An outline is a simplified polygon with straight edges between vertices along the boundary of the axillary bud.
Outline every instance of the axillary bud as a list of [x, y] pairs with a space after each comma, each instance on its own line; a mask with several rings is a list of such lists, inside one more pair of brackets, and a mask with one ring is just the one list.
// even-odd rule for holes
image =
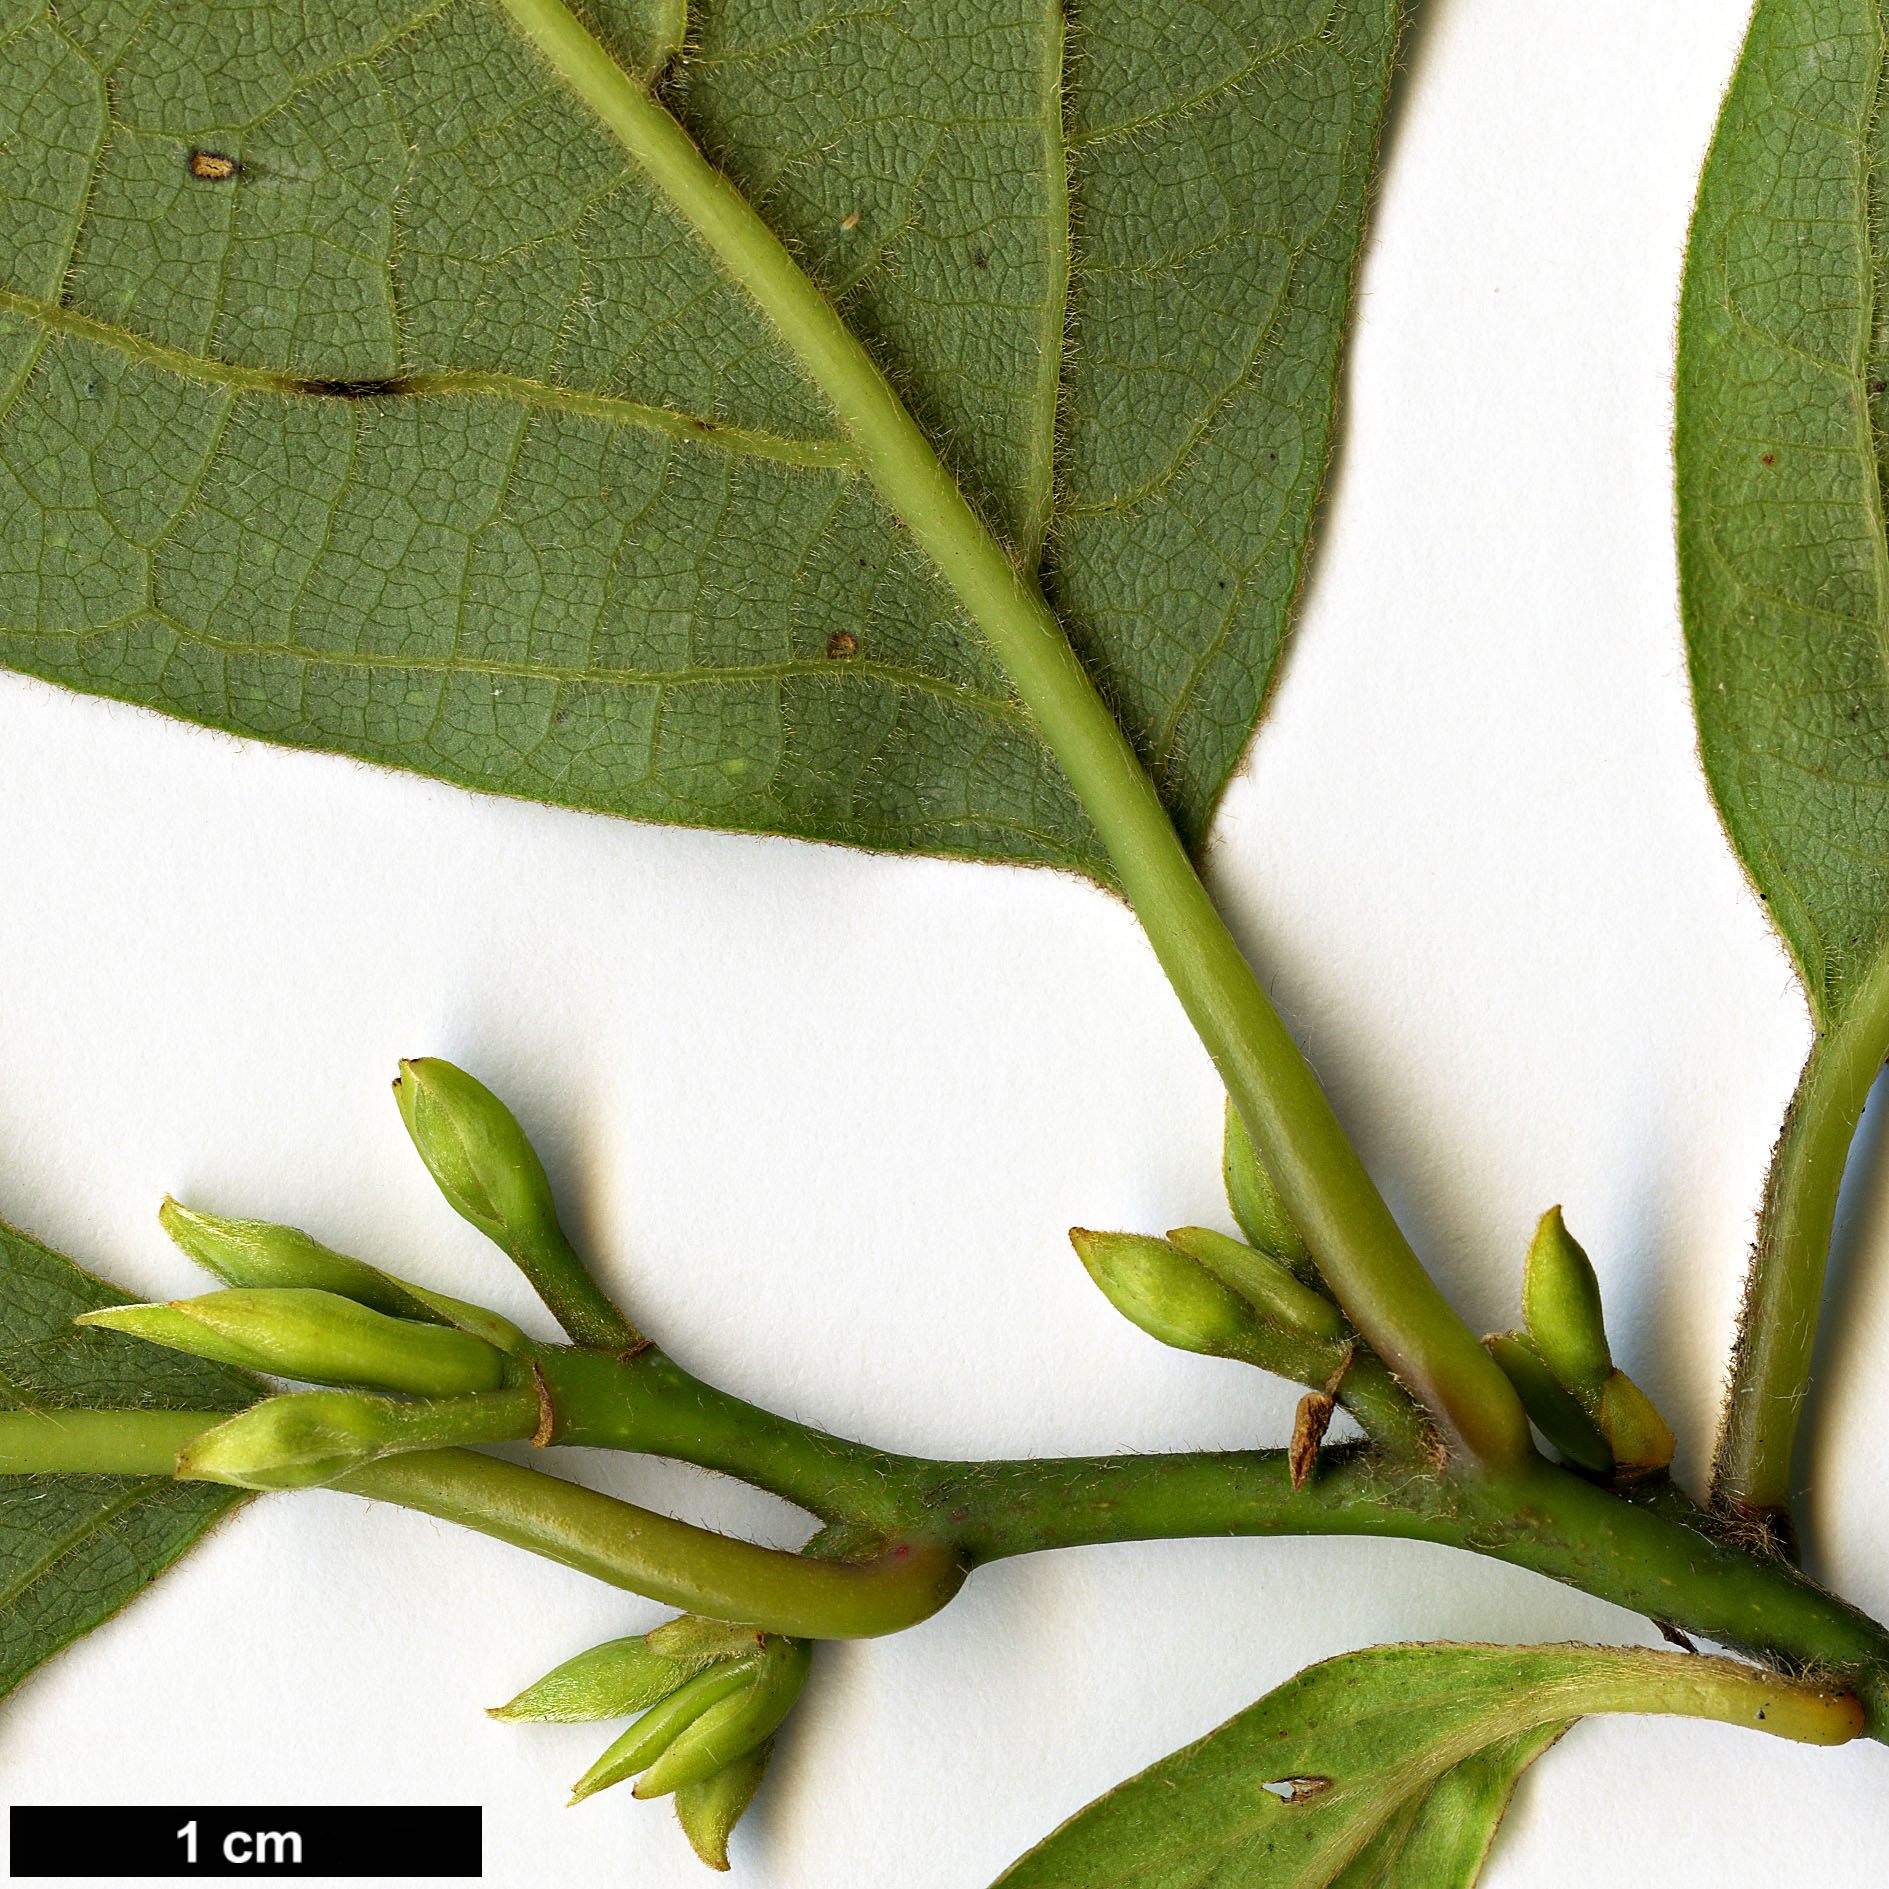
[[403, 1059], [393, 1092], [415, 1147], [453, 1209], [506, 1250], [547, 1240], [564, 1243], [550, 1186], [540, 1159], [514, 1116], [499, 1098], [466, 1072], [440, 1058]]
[[160, 1223], [185, 1254], [233, 1288], [304, 1288], [334, 1293], [392, 1317], [459, 1326], [516, 1356], [530, 1349], [530, 1342], [519, 1328], [498, 1314], [411, 1283], [326, 1246], [299, 1229], [260, 1220], [225, 1217], [190, 1208], [167, 1196], [159, 1208]]
[[1222, 1171], [1228, 1203], [1237, 1224], [1253, 1246], [1278, 1258], [1303, 1280], [1311, 1273], [1313, 1260], [1308, 1244], [1288, 1213], [1239, 1113], [1229, 1098], [1225, 1113]]
[[625, 1717], [659, 1704], [716, 1662], [709, 1656], [668, 1656], [650, 1647], [647, 1636], [635, 1636], [600, 1644], [566, 1661], [505, 1704], [490, 1710], [489, 1716], [502, 1721], [587, 1722]]
[[1331, 1301], [1301, 1281], [1281, 1260], [1218, 1231], [1201, 1227], [1171, 1229], [1167, 1240], [1200, 1263], [1214, 1277], [1248, 1303], [1262, 1317], [1293, 1332], [1326, 1343], [1341, 1343], [1348, 1334], [1343, 1316]]
[[1150, 1236], [1076, 1229], [1070, 1231], [1071, 1242], [1093, 1280], [1121, 1313], [1149, 1335], [1175, 1348], [1219, 1356], [1244, 1359], [1254, 1341], [1265, 1337], [1250, 1306], [1177, 1245]]
[[75, 1323], [103, 1327], [239, 1367], [314, 1382], [398, 1391], [422, 1397], [450, 1397], [498, 1389], [505, 1381], [508, 1360], [495, 1346], [456, 1328], [393, 1318], [330, 1292], [298, 1287], [271, 1290], [235, 1289], [170, 1303], [112, 1307], [81, 1315]]
[[541, 1419], [536, 1391], [522, 1389], [408, 1403], [351, 1391], [308, 1391], [266, 1399], [202, 1434], [178, 1454], [179, 1479], [212, 1481], [255, 1489], [293, 1489], [321, 1486], [381, 1457], [408, 1452], [514, 1440], [530, 1436]]
[[770, 1737], [755, 1748], [701, 1782], [680, 1786], [674, 1795], [678, 1821], [701, 1862], [723, 1872], [730, 1868], [727, 1850], [730, 1834], [760, 1787], [775, 1741]]
[[715, 1663], [666, 1696], [614, 1742], [574, 1788], [573, 1803], [639, 1773], [637, 1797], [659, 1796], [708, 1782], [765, 1744], [797, 1699], [811, 1664], [811, 1643], [770, 1634], [751, 1658]]
[[1531, 1421], [1567, 1463], [1595, 1475], [1609, 1475], [1615, 1466], [1611, 1445], [1580, 1402], [1549, 1369], [1534, 1341], [1526, 1334], [1513, 1332], [1485, 1337], [1484, 1344], [1516, 1390]]
[[1522, 1305], [1526, 1326], [1547, 1365], [1564, 1386], [1578, 1394], [1598, 1393], [1614, 1368], [1604, 1327], [1599, 1283], [1586, 1253], [1567, 1230], [1558, 1205], [1541, 1216], [1526, 1258]]
[[1610, 1441], [1620, 1481], [1634, 1481], [1668, 1469], [1677, 1446], [1671, 1429], [1645, 1392], [1624, 1371], [1613, 1370], [1600, 1392], [1598, 1421]]

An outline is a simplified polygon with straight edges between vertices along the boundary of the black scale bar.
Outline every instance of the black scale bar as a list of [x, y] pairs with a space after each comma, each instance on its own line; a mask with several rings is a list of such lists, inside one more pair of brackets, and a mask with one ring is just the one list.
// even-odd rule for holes
[[168, 1807], [16, 1806], [9, 1811], [11, 1879], [107, 1877], [236, 1877], [479, 1878], [482, 1873], [482, 1812], [478, 1806], [378, 1807], [294, 1806], [172, 1806]]

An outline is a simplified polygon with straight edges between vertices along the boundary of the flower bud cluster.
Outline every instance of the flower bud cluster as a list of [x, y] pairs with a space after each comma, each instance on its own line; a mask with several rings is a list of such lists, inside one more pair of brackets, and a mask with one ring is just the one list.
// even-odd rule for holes
[[1646, 1394], [1613, 1363], [1605, 1329], [1598, 1281], [1586, 1252], [1567, 1230], [1559, 1206], [1542, 1215], [1526, 1259], [1523, 1294], [1525, 1330], [1491, 1336], [1484, 1342], [1518, 1393], [1533, 1423], [1568, 1463], [1587, 1472], [1627, 1483], [1665, 1471], [1676, 1448], [1671, 1430]]
[[566, 1662], [491, 1715], [504, 1720], [588, 1721], [641, 1713], [573, 1787], [573, 1804], [633, 1776], [638, 1799], [674, 1794], [679, 1818], [698, 1854], [714, 1868], [727, 1869], [727, 1839], [761, 1782], [777, 1728], [798, 1697], [810, 1667], [811, 1643], [685, 1615], [645, 1636], [606, 1643]]

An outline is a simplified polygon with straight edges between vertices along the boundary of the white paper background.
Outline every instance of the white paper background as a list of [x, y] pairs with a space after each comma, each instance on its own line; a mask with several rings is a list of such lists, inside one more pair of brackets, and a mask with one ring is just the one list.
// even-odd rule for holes
[[[1220, 1222], [1216, 1083], [1124, 910], [1068, 878], [638, 827], [469, 796], [337, 761], [274, 751], [1, 678], [0, 1210], [134, 1290], [175, 1296], [196, 1281], [154, 1224], [159, 1195], [301, 1223], [332, 1243], [531, 1319], [501, 1263], [431, 1195], [385, 1092], [398, 1054], [445, 1053], [492, 1081], [538, 1135], [583, 1239], [643, 1323], [692, 1369], [793, 1415], [918, 1452], [1040, 1453], [1281, 1441], [1292, 1394], [1239, 1368], [1164, 1352], [1118, 1319], [1082, 1278], [1065, 1227]], [[1808, 1040], [1792, 978], [1721, 838], [1696, 769], [1675, 611], [1668, 467], [1671, 335], [1689, 198], [1745, 15], [1744, 0], [1429, 0], [1413, 41], [1364, 283], [1342, 452], [1301, 632], [1252, 769], [1230, 792], [1211, 855], [1214, 885], [1420, 1249], [1478, 1330], [1515, 1322], [1521, 1249], [1538, 1210], [1559, 1199], [1602, 1270], [1619, 1355], [1672, 1418], [1694, 1483], [1705, 1461], [1763, 1160]], [[324, 1494], [255, 1504], [126, 1613], [31, 1680], [0, 1717], [0, 1773], [9, 1802], [480, 1802], [492, 1883], [701, 1885], [669, 1813], [614, 1793], [567, 1814], [559, 1805], [609, 1729], [497, 1727], [479, 1711], [594, 1640], [653, 1624], [662, 1611], [428, 1520]], [[1400, 1638], [1647, 1640], [1646, 1623], [1532, 1576], [1420, 1544], [1283, 1541], [1114, 1547], [988, 1569], [941, 1618], [890, 1643], [824, 1650], [736, 1856], [757, 1889], [978, 1889], [1064, 1814], [1318, 1657]], [[1584, 1723], [1524, 1783], [1485, 1878], [1491, 1885], [1881, 1883], [1889, 1754], [1871, 1744], [1829, 1754], [1681, 1721]], [[1889, 1198], [1852, 1186], [1808, 1462], [1811, 1563], [1866, 1607], [1889, 1613], [1889, 1479], [1869, 1441], [1889, 1424]], [[677, 1468], [633, 1459], [601, 1469], [619, 1492], [787, 1543], [793, 1512]]]

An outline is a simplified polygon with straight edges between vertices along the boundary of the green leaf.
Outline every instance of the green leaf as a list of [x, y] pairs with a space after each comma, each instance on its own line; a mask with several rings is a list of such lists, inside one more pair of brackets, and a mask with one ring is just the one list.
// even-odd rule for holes
[[1406, 1801], [1332, 1881], [1334, 1889], [1467, 1889], [1477, 1881], [1520, 1775], [1565, 1733], [1570, 1721], [1540, 1726], [1491, 1746], [1445, 1771], [1427, 1791]]
[[[244, 1494], [209, 1484], [180, 1484], [167, 1478], [62, 1476], [0, 1478], [0, 1696], [13, 1688], [30, 1670], [127, 1603]], [[129, 1302], [123, 1294], [17, 1230], [0, 1223], [0, 1409], [122, 1408], [239, 1409], [256, 1399], [261, 1387], [244, 1375], [107, 1332], [74, 1327], [77, 1313]]]
[[[1204, 1738], [1163, 1760], [1077, 1814], [999, 1878], [998, 1889], [1408, 1889], [1458, 1889], [1475, 1881], [1518, 1777], [1582, 1712], [1662, 1710], [1662, 1689], [1704, 1681], [1752, 1692], [1753, 1669], [1636, 1649], [1439, 1645], [1376, 1647], [1313, 1665]], [[1751, 1723], [1764, 1718], [1763, 1708], [1747, 1700], [1736, 1714]]]
[[1817, 1034], [1775, 1152], [1756, 1241], [1714, 1471], [1713, 1505], [1786, 1536], [1795, 1433], [1813, 1352], [1838, 1189], [1853, 1131], [1889, 1048], [1889, 564], [1881, 486], [1889, 386], [1885, 206], [1881, 188], [1885, 22], [1881, 0], [1760, 0], [1721, 116], [1694, 213], [1681, 309], [1675, 437], [1681, 589], [1695, 709], [1707, 775], [1731, 841], [1796, 962]]
[[[1069, 866], [1106, 877], [1097, 839], [966, 616], [861, 475], [826, 406], [757, 314], [496, 9], [470, 0], [342, 0], [323, 6], [0, 0], [0, 558], [0, 663], [265, 740], [346, 753], [477, 788], [642, 818]], [[683, 54], [675, 5], [598, 0], [588, 15], [627, 68], [664, 71], [663, 99], [794, 249], [871, 348], [1016, 559], [1041, 579], [1194, 841], [1255, 724], [1284, 631], [1327, 454], [1342, 335], [1398, 14], [1397, 0], [1254, 0], [1205, 12], [1179, 0], [1095, 13], [1067, 45], [1058, 0], [907, 0], [892, 14], [819, 0], [732, 0], [701, 11]]]
[[1702, 180], [1689, 251], [1680, 327], [1676, 445], [1681, 576], [1694, 698], [1707, 774], [1734, 846], [1795, 958], [1820, 1029], [1831, 1027], [1879, 954], [1889, 913], [1889, 568], [1878, 477], [1889, 380], [1889, 331], [1876, 311], [1885, 253], [1884, 204], [1875, 183], [1884, 28], [1878, 0], [1765, 0], [1757, 9]]

